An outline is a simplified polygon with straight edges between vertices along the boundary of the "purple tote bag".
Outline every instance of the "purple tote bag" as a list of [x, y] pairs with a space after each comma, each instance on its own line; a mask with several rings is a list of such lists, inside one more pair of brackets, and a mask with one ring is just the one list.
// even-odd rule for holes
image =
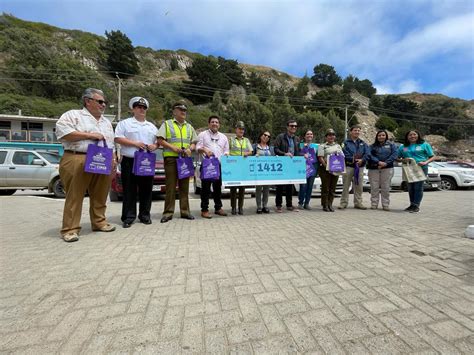
[[98, 174], [110, 175], [112, 170], [113, 152], [112, 148], [108, 148], [105, 140], [102, 140], [104, 146], [99, 146], [99, 141], [94, 144], [89, 144], [87, 150], [84, 171], [89, 173]]
[[308, 161], [306, 163], [306, 178], [307, 178], [311, 177], [315, 175], [316, 171], [313, 164]]
[[343, 154], [336, 154], [338, 153], [329, 155], [328, 162], [328, 171], [332, 173], [344, 173], [345, 171], [345, 159]]
[[155, 176], [155, 169], [156, 157], [155, 153], [150, 152], [140, 149], [134, 153], [134, 158], [133, 173], [137, 176]]
[[219, 161], [218, 159], [214, 157], [209, 157], [211, 158], [206, 158], [202, 161], [201, 172], [201, 179], [204, 180], [218, 180], [220, 177], [220, 168]]
[[307, 160], [307, 161], [311, 163], [315, 163], [316, 161], [316, 153], [314, 148], [308, 147], [303, 147], [301, 151], [301, 155], [308, 154], [309, 156]]
[[177, 165], [178, 179], [183, 179], [188, 178], [194, 176], [195, 171], [194, 170], [194, 166], [193, 161], [191, 157], [178, 157], [177, 161]]

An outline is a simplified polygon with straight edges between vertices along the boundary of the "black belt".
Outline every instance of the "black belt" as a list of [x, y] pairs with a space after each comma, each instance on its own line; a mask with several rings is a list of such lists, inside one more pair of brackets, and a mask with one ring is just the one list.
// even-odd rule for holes
[[84, 155], [87, 153], [85, 152], [81, 152], [70, 150], [66, 150], [64, 151], [65, 153], [78, 154]]

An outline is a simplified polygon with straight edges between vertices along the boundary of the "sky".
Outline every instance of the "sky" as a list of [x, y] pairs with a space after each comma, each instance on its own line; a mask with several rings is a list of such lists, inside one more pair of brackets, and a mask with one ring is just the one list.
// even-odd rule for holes
[[296, 76], [313, 75], [313, 68], [320, 63], [332, 65], [343, 78], [350, 74], [372, 81], [379, 94], [419, 92], [438, 93], [470, 100], [474, 98], [474, 0], [292, 0], [115, 0], [90, 1], [76, 0], [1, 0], [0, 10], [25, 20], [47, 23], [61, 28], [82, 30], [102, 35], [109, 30], [120, 30], [126, 34], [135, 46], [143, 46], [155, 49], [183, 49], [208, 55], [221, 56], [244, 63], [269, 66]]

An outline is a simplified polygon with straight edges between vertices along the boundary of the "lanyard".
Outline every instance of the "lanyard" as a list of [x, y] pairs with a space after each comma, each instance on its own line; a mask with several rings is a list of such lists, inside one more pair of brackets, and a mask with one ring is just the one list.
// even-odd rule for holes
[[[241, 152], [241, 157], [243, 154], [243, 148], [244, 138], [242, 138], [242, 142], [240, 143], [239, 144]], [[240, 140], [237, 138], [234, 139], [235, 143], [238, 143], [236, 142]]]

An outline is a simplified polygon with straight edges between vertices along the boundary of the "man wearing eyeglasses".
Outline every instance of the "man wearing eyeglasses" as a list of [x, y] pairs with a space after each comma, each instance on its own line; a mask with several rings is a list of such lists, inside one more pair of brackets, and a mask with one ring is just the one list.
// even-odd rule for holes
[[[297, 123], [294, 119], [290, 119], [287, 123], [287, 132], [278, 135], [275, 140], [274, 147], [275, 155], [282, 156], [287, 156], [291, 157], [299, 155], [299, 139], [296, 135], [297, 127]], [[293, 187], [292, 183], [287, 185], [276, 185], [276, 212], [280, 213], [282, 212], [283, 192], [285, 195], [287, 210], [292, 211], [299, 212], [298, 208], [293, 207], [292, 201], [293, 193]]]
[[152, 223], [150, 213], [152, 202], [153, 176], [138, 176], [133, 173], [134, 160], [135, 152], [140, 149], [149, 151], [153, 151], [157, 149], [156, 140], [157, 129], [154, 124], [146, 120], [146, 114], [149, 107], [149, 101], [142, 97], [133, 97], [129, 102], [129, 107], [132, 111], [133, 117], [128, 118], [119, 122], [115, 131], [115, 142], [121, 145], [121, 160], [120, 164], [121, 170], [121, 177], [123, 189], [123, 198], [121, 219], [123, 228], [129, 228], [134, 222], [137, 217], [137, 196], [139, 204], [139, 211], [138, 218], [140, 222], [147, 225]]
[[[89, 195], [90, 207], [90, 218], [93, 231], [106, 232], [113, 232], [116, 228], [108, 223], [105, 216], [107, 198], [110, 187], [111, 175], [93, 174], [84, 172], [87, 148], [89, 144], [94, 144], [99, 140], [105, 140], [108, 148], [114, 148], [114, 133], [111, 122], [103, 116], [106, 106], [103, 91], [93, 88], [87, 88], [82, 95], [83, 110], [70, 110], [63, 114], [56, 123], [56, 135], [64, 148], [64, 153], [59, 166], [60, 177], [66, 193], [61, 234], [64, 241], [69, 242], [77, 241], [81, 228], [80, 224], [83, 202], [86, 191]], [[115, 169], [116, 162], [114, 157], [113, 170]]]
[[195, 149], [197, 138], [194, 128], [186, 121], [187, 113], [187, 106], [182, 102], [176, 102], [172, 108], [173, 118], [165, 121], [158, 130], [158, 144], [163, 147], [164, 164], [166, 179], [166, 194], [163, 214], [161, 219], [161, 223], [165, 223], [169, 221], [173, 218], [175, 207], [176, 184], [179, 189], [180, 211], [181, 218], [192, 220], [196, 218], [190, 213], [189, 200], [189, 178], [182, 179], [178, 179], [178, 175], [177, 160], [179, 156], [185, 157], [189, 157]]

